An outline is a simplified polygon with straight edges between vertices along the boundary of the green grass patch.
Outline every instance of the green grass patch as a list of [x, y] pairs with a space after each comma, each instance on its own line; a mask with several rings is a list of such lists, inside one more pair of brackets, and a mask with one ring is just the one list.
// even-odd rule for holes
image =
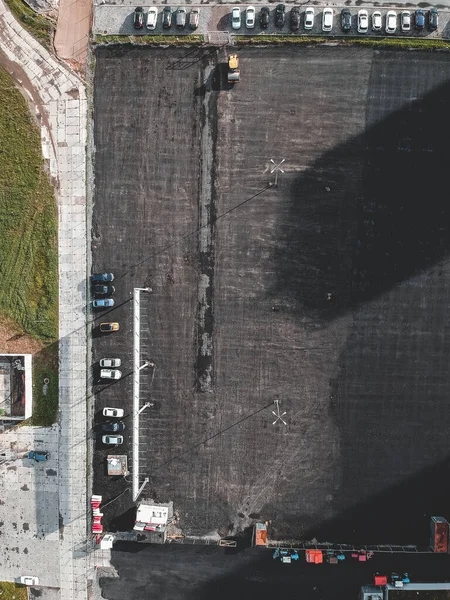
[[125, 35], [94, 35], [93, 40], [94, 44], [113, 44], [117, 43], [124, 44], [149, 45], [178, 45], [197, 44], [204, 43], [204, 35], [192, 35], [178, 36], [172, 35], [129, 36]]
[[0, 69], [0, 253], [2, 259], [0, 263], [0, 311], [15, 322], [28, 334], [47, 343], [52, 342], [57, 338], [58, 313], [57, 209], [53, 188], [45, 171], [41, 148], [40, 132], [33, 120], [25, 100], [6, 71]]
[[1, 600], [27, 600], [27, 589], [25, 585], [18, 584], [9, 582], [0, 582], [0, 596]]
[[52, 22], [43, 16], [37, 14], [22, 0], [6, 0], [6, 3], [13, 14], [21, 25], [38, 41], [48, 50], [51, 51], [53, 42], [54, 26]]
[[[450, 50], [450, 42], [446, 40], [436, 39], [412, 38], [366, 37], [326, 37], [314, 36], [264, 35], [251, 37], [238, 35], [234, 37], [238, 47], [252, 45], [258, 46], [267, 45], [309, 45], [332, 44], [348, 46], [361, 45], [365, 46], [410, 49], [433, 50], [437, 49]], [[204, 35], [191, 35], [179, 37], [167, 35], [137, 36], [115, 35], [94, 35], [93, 44], [110, 44], [173, 45], [204, 44]]]
[[283, 36], [272, 35], [262, 37], [234, 36], [239, 46], [250, 45], [266, 45], [270, 44], [281, 45], [308, 45], [331, 44], [349, 46], [361, 45], [365, 46], [380, 47], [429, 50], [439, 49], [450, 50], [450, 45], [449, 41], [438, 39], [410, 38], [366, 37], [339, 37], [335, 38], [331, 37], [293, 36]]
[[[48, 346], [38, 353], [33, 356], [33, 416], [24, 424], [38, 426], [50, 426], [55, 422], [58, 409], [58, 344], [55, 343]], [[50, 380], [47, 385], [43, 384], [45, 379]]]

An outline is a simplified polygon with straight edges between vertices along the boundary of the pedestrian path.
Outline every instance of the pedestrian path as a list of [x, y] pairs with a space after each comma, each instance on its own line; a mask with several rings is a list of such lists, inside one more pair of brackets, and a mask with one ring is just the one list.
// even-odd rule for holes
[[[87, 414], [86, 389], [86, 252], [86, 141], [87, 105], [85, 88], [82, 81], [69, 71], [32, 38], [18, 23], [0, 0], [0, 49], [11, 63], [13, 72], [21, 70], [24, 77], [31, 82], [41, 114], [43, 147], [52, 175], [57, 177], [59, 224], [59, 239], [60, 389], [59, 401], [60, 405], [57, 488], [57, 505], [59, 561], [59, 572], [51, 574], [51, 584], [43, 576], [42, 585], [60, 585], [60, 600], [87, 600], [87, 515], [86, 480], [87, 458], [86, 434]], [[23, 575], [11, 570], [8, 579]], [[35, 559], [38, 554], [36, 549], [33, 553]]]

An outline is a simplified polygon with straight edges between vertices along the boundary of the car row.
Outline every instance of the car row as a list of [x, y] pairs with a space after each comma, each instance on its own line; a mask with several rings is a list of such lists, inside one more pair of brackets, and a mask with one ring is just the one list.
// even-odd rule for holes
[[92, 302], [93, 308], [106, 308], [114, 306], [114, 299], [103, 297], [107, 295], [109, 296], [115, 294], [115, 287], [112, 285], [106, 285], [114, 281], [114, 273], [97, 273], [92, 276], [91, 281], [93, 285], [93, 292], [95, 296], [100, 296], [100, 298], [95, 298]]
[[[414, 26], [417, 31], [422, 31], [427, 23], [429, 31], [437, 31], [439, 18], [437, 8], [431, 8], [425, 17], [425, 11], [421, 9], [414, 11], [413, 16], [409, 10], [400, 11], [400, 32], [407, 33], [411, 31], [412, 20], [414, 20]], [[357, 12], [356, 23], [356, 29], [359, 34], [368, 33], [370, 26], [368, 10], [362, 9]], [[398, 14], [390, 9], [386, 14], [385, 23], [385, 32], [389, 34], [396, 33], [398, 26]], [[331, 32], [333, 28], [334, 10], [328, 7], [323, 9], [321, 27], [323, 32]], [[274, 20], [275, 26], [280, 28], [285, 25], [286, 17], [286, 8], [284, 4], [278, 4], [275, 9]], [[301, 25], [301, 15], [299, 7], [293, 6], [290, 12], [290, 27], [293, 32], [299, 30]], [[304, 11], [303, 26], [305, 30], [313, 29], [315, 22], [315, 9], [307, 6]], [[350, 32], [352, 28], [352, 12], [348, 9], [342, 9], [341, 14], [341, 27], [344, 32]], [[245, 10], [245, 28], [250, 29], [255, 28], [256, 18], [256, 11], [254, 6], [248, 6]], [[242, 26], [241, 11], [240, 7], [233, 7], [231, 13], [231, 28], [238, 31]], [[374, 32], [383, 30], [382, 13], [378, 10], [371, 13], [371, 28]], [[264, 6], [259, 11], [259, 24], [261, 29], [267, 29], [270, 24], [270, 9]]]
[[[108, 420], [100, 425], [102, 436], [102, 443], [106, 445], [119, 445], [123, 444], [123, 436], [118, 434], [124, 431], [125, 427], [124, 423], [121, 421], [112, 422]], [[111, 295], [115, 293], [115, 287], [111, 284], [114, 280], [114, 274], [106, 272], [93, 274], [91, 278], [91, 282], [95, 296], [100, 296]], [[100, 379], [117, 380], [122, 377], [122, 373], [119, 369], [122, 363], [120, 358], [105, 358], [100, 359]], [[107, 407], [102, 410], [102, 415], [108, 418], [119, 419], [124, 416], [124, 410], [112, 407]], [[100, 331], [105, 333], [114, 332], [119, 330], [119, 323], [115, 322], [105, 322], [100, 324]], [[111, 298], [100, 298], [92, 301], [93, 308], [114, 306], [114, 300]]]
[[[135, 29], [143, 29], [144, 25], [144, 21], [146, 21], [146, 28], [149, 30], [155, 30], [157, 25], [158, 15], [158, 8], [155, 6], [151, 6], [148, 10], [146, 18], [144, 15], [144, 9], [141, 7], [137, 7], [134, 12], [133, 21]], [[162, 27], [166, 29], [172, 27], [172, 19], [174, 19], [176, 27], [181, 29], [186, 26], [187, 14], [186, 8], [182, 6], [178, 7], [173, 13], [171, 6], [165, 6], [162, 11]], [[200, 12], [199, 8], [192, 8], [189, 13], [188, 25], [190, 29], [194, 30], [198, 28]]]
[[[107, 434], [102, 436], [102, 443], [106, 445], [113, 445], [115, 446], [123, 444], [123, 436], [119, 434], [125, 430], [125, 424], [121, 421], [108, 421], [101, 424], [101, 432]], [[103, 416], [116, 419], [124, 418], [124, 410], [119, 408], [109, 407], [105, 407], [102, 412]]]

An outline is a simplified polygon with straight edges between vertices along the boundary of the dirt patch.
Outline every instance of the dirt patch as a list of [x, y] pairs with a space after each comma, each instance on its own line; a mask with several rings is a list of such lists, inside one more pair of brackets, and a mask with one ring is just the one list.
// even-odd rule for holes
[[80, 71], [84, 70], [86, 64], [89, 34], [92, 16], [92, 3], [87, 0], [79, 0], [76, 2], [69, 0], [60, 0], [57, 26], [54, 43], [57, 54], [60, 58], [70, 61], [72, 68], [76, 63], [80, 67], [75, 70]]
[[0, 352], [12, 354], [34, 354], [39, 352], [43, 349], [45, 345], [26, 334], [15, 324], [11, 321], [1, 316], [0, 317]]

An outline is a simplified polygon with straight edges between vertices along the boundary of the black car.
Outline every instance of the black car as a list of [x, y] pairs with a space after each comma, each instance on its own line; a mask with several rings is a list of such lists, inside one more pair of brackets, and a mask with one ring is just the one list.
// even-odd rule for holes
[[98, 295], [111, 295], [115, 293], [115, 287], [111, 285], [102, 285], [98, 284], [94, 286], [94, 293]]
[[263, 30], [264, 29], [268, 28], [270, 20], [270, 9], [267, 7], [262, 7], [259, 14], [259, 20], [260, 26]]
[[137, 29], [141, 29], [143, 28], [144, 12], [142, 7], [136, 7], [135, 11], [134, 12], [134, 28]]
[[425, 25], [425, 14], [423, 10], [419, 9], [415, 11], [415, 28], [418, 30], [423, 30]]
[[352, 27], [351, 22], [351, 12], [347, 9], [343, 9], [341, 12], [341, 26], [343, 31], [346, 32], [350, 32]]
[[298, 7], [294, 7], [291, 9], [290, 16], [290, 26], [292, 31], [297, 31], [300, 27], [300, 10]]
[[167, 6], [165, 6], [163, 10], [163, 18], [162, 22], [163, 28], [169, 28], [171, 27], [172, 19], [172, 11], [171, 7]]
[[285, 23], [285, 5], [283, 4], [278, 4], [275, 11], [275, 23], [277, 27], [283, 27]]
[[433, 31], [437, 30], [438, 26], [438, 10], [435, 8], [433, 8], [429, 10], [428, 15], [428, 26], [429, 30]]
[[121, 421], [117, 422], [110, 422], [102, 423], [101, 425], [101, 429], [102, 433], [116, 433], [124, 431], [125, 427], [124, 423]]

